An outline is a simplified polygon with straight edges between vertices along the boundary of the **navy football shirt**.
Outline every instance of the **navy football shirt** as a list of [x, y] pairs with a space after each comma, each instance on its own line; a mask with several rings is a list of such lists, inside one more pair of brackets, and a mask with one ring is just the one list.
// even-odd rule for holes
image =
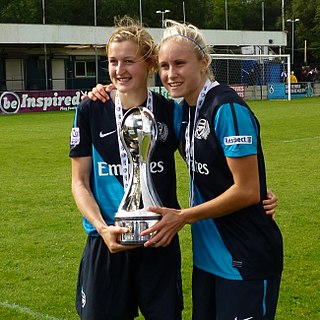
[[[281, 234], [275, 222], [264, 212], [262, 200], [266, 198], [266, 182], [264, 160], [261, 145], [259, 124], [253, 113], [242, 99], [230, 88], [226, 86], [219, 85], [209, 90], [196, 122], [194, 133], [194, 170], [190, 173], [194, 183], [193, 205], [198, 205], [219, 196], [233, 184], [232, 174], [227, 165], [226, 157], [241, 157], [256, 154], [258, 158], [261, 193], [261, 202], [258, 204], [220, 218], [202, 220], [192, 224], [194, 265], [198, 268], [227, 279], [239, 280], [246, 279], [263, 278], [280, 274], [282, 270], [282, 239]], [[183, 122], [193, 124], [195, 107], [185, 106], [184, 111]]]
[[[77, 109], [71, 134], [70, 151], [70, 157], [81, 157], [92, 156], [91, 189], [107, 224], [114, 224], [114, 216], [117, 211], [124, 194], [121, 162], [120, 159], [114, 103], [110, 100], [105, 103], [99, 101], [94, 102], [89, 99], [85, 99]], [[150, 168], [154, 185], [164, 206], [179, 208], [176, 192], [176, 179], [174, 153], [177, 149], [179, 141], [182, 112], [180, 105], [173, 101], [169, 101], [159, 94], [153, 93], [153, 111], [158, 127], [158, 139], [151, 159]], [[98, 235], [92, 224], [87, 219], [83, 218], [83, 224], [87, 233], [91, 235]]]

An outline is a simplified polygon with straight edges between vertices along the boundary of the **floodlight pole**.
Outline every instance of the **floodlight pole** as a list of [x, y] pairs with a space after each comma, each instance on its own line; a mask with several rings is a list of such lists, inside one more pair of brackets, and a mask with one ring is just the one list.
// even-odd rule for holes
[[281, 10], [282, 16], [282, 31], [285, 31], [285, 17], [284, 19], [285, 13], [284, 15], [285, 11], [285, 6], [284, 1], [286, 0], [282, 0]]
[[142, 18], [142, 0], [139, 0], [139, 4], [140, 18], [140, 25], [142, 26], [143, 23]]
[[[47, 54], [47, 47], [45, 43], [44, 42], [43, 48], [44, 46], [44, 61], [45, 67], [44, 65], [45, 71], [45, 89], [48, 90], [48, 75]], [[45, 0], [42, 0], [42, 22], [44, 26], [46, 24], [45, 7]]]
[[266, 30], [265, 29], [265, 3], [263, 0], [261, 4], [262, 18], [262, 31]]
[[285, 21], [290, 22], [291, 22], [291, 34], [292, 32], [291, 37], [292, 41], [291, 56], [291, 64], [294, 65], [294, 42], [295, 28], [294, 26], [296, 22], [298, 22], [301, 20], [298, 18], [294, 19], [288, 19]]
[[165, 19], [164, 18], [166, 13], [170, 13], [170, 10], [167, 10], [167, 9], [163, 11], [159, 10], [156, 11], [157, 14], [161, 14], [161, 20], [162, 22], [161, 23], [163, 29], [165, 26], [165, 21], [164, 23]]
[[225, 0], [225, 27], [227, 31], [229, 29], [228, 18], [228, 4], [227, 0]]
[[182, 4], [183, 14], [183, 19], [184, 25], [186, 23], [186, 19], [185, 8], [185, 3], [183, 0]]
[[[95, 58], [95, 69], [96, 79], [96, 83], [99, 83], [99, 79], [98, 72], [99, 72], [98, 67], [98, 59], [97, 44], [94, 44]], [[96, 28], [97, 24], [97, 0], [95, 0], [93, 1], [94, 7], [94, 25]]]

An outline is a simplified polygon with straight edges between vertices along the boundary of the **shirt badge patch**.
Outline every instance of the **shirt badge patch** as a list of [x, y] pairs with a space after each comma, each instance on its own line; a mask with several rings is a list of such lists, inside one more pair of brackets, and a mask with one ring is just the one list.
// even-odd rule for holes
[[164, 123], [157, 122], [158, 135], [158, 139], [163, 142], [165, 142], [167, 140], [169, 132], [168, 126]]
[[208, 137], [210, 133], [210, 127], [208, 121], [205, 119], [199, 119], [196, 125], [195, 133], [194, 137], [200, 140], [202, 139], [206, 140]]
[[73, 128], [72, 129], [71, 134], [70, 145], [75, 146], [79, 144], [80, 142], [80, 129], [79, 127], [75, 127]]
[[247, 144], [252, 144], [252, 136], [230, 136], [228, 137], [224, 137], [224, 144], [227, 145]]

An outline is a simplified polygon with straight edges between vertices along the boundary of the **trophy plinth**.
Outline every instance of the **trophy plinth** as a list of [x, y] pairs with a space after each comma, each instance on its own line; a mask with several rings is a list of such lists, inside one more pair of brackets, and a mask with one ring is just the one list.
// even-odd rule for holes
[[157, 138], [157, 126], [152, 113], [149, 109], [142, 107], [135, 107], [127, 111], [123, 118], [121, 125], [120, 138], [128, 156], [130, 176], [128, 186], [123, 198], [115, 215], [115, 225], [128, 228], [129, 232], [121, 235], [120, 244], [142, 244], [151, 238], [152, 234], [141, 237], [140, 233], [152, 226], [161, 219], [161, 215], [152, 212], [148, 212], [146, 208], [150, 206], [162, 206], [161, 202], [153, 185], [150, 173], [150, 160]]
[[115, 217], [115, 225], [128, 228], [129, 232], [121, 235], [120, 244], [143, 244], [152, 237], [152, 233], [145, 236], [140, 236], [141, 232], [151, 227], [160, 220], [161, 216], [155, 213], [144, 210], [139, 210], [132, 212], [118, 211]]

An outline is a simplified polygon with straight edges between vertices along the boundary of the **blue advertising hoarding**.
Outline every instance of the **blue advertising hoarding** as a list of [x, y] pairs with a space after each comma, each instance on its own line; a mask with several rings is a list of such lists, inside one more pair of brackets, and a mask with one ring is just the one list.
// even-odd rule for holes
[[[292, 98], [305, 97], [309, 97], [313, 96], [313, 83], [309, 82], [303, 82], [299, 83], [295, 83], [291, 84], [291, 96]], [[268, 99], [287, 99], [288, 97], [288, 85], [284, 83], [268, 83]]]

